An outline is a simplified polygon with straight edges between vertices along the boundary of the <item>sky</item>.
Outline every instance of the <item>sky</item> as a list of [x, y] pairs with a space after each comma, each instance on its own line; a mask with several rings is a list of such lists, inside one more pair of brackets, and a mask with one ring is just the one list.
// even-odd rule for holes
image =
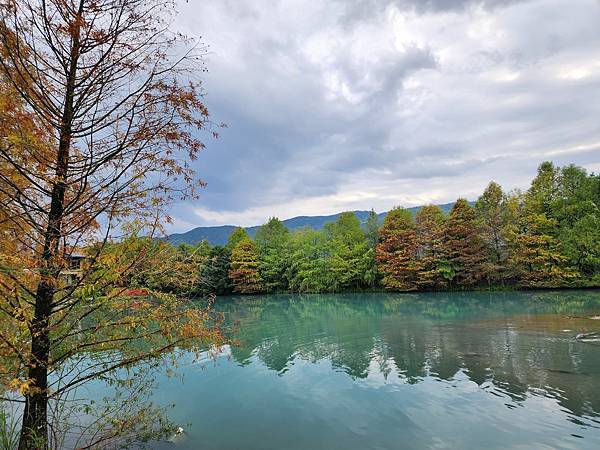
[[560, 165], [573, 163], [592, 171], [600, 172], [600, 0], [251, 0], [182, 0], [174, 27], [210, 46], [205, 62], [208, 72], [201, 76], [213, 121], [227, 124], [216, 141], [206, 134], [206, 149], [193, 165], [207, 183], [198, 200], [177, 203], [173, 206], [171, 232], [183, 232], [197, 226], [232, 224], [246, 226], [264, 223], [271, 215], [284, 219], [300, 215], [318, 215], [374, 208], [378, 213], [395, 207], [450, 202], [461, 196], [473, 201], [492, 179], [507, 189], [526, 189], [541, 161], [550, 160]]

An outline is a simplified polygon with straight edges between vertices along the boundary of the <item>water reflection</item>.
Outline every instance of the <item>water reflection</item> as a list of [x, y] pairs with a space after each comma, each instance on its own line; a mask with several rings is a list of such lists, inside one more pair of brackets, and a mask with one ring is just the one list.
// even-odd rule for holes
[[228, 313], [229, 319], [239, 322], [237, 337], [242, 345], [232, 349], [232, 358], [241, 365], [261, 364], [283, 377], [297, 362], [330, 363], [333, 370], [344, 372], [357, 382], [365, 380], [387, 384], [419, 384], [426, 380], [446, 382], [450, 388], [453, 381], [470, 380], [490, 395], [506, 397], [506, 408], [518, 408], [527, 398], [538, 397], [555, 400], [573, 423], [590, 427], [600, 427], [600, 343], [575, 341], [576, 333], [600, 330], [600, 321], [585, 318], [600, 313], [600, 292], [594, 291], [576, 292], [502, 293], [370, 294], [252, 297], [221, 299], [218, 306]]

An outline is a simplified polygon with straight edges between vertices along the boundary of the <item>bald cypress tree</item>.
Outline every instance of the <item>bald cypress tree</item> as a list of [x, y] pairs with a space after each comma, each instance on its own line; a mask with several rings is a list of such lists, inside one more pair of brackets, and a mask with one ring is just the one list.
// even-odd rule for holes
[[557, 225], [555, 220], [547, 217], [542, 213], [532, 213], [524, 212], [518, 219], [515, 225], [516, 232], [511, 235], [512, 254], [509, 260], [517, 274], [519, 284], [524, 287], [556, 287], [564, 285], [574, 277], [574, 272], [564, 267], [568, 259], [560, 252], [560, 242], [552, 235]]
[[231, 253], [231, 260], [229, 274], [233, 287], [234, 292], [245, 294], [252, 294], [261, 292], [263, 288], [259, 271], [258, 248], [254, 242], [250, 239], [243, 239], [236, 244]]
[[492, 181], [488, 185], [475, 204], [475, 209], [477, 216], [481, 223], [481, 231], [486, 251], [487, 260], [484, 266], [485, 276], [490, 284], [503, 284], [509, 275], [507, 271], [507, 240], [506, 235], [508, 223], [511, 219], [511, 211], [507, 204], [507, 197], [502, 190], [500, 185]]
[[466, 287], [475, 285], [483, 279], [485, 274], [483, 265], [486, 260], [486, 252], [481, 233], [481, 227], [474, 210], [465, 199], [458, 199], [452, 209], [445, 226], [443, 250], [445, 259], [452, 269], [454, 275], [451, 281], [456, 286]]
[[420, 288], [431, 289], [440, 288], [446, 285], [447, 281], [442, 274], [441, 260], [443, 259], [443, 249], [442, 245], [444, 234], [444, 224], [446, 219], [443, 212], [438, 206], [432, 205], [427, 205], [420, 209], [416, 216], [416, 222], [419, 247], [418, 253], [420, 261], [420, 265], [418, 275], [418, 284]]
[[418, 286], [418, 275], [421, 268], [418, 256], [419, 245], [416, 227], [412, 214], [407, 210], [399, 207], [393, 209], [387, 214], [380, 232], [376, 255], [379, 271], [383, 276], [382, 283], [387, 289], [396, 290], [416, 290]]
[[[576, 214], [576, 209], [570, 205], [567, 196], [561, 195], [560, 170], [550, 162], [545, 162], [540, 165], [537, 174], [526, 193], [515, 198], [517, 215], [509, 228], [511, 249], [510, 263], [519, 284], [524, 287], [552, 287], [565, 286], [575, 281], [578, 276], [577, 272], [569, 263], [569, 258], [564, 254], [561, 244], [561, 221], [564, 225], [564, 229], [572, 229], [572, 221]], [[563, 234], [563, 240], [567, 242]]]
[[[174, 200], [194, 198], [201, 183], [190, 163], [204, 147], [200, 131], [214, 128], [202, 99], [203, 90], [196, 72], [202, 69], [202, 45], [171, 28], [175, 0], [12, 0], [0, 2], [0, 83], [6, 81], [26, 117], [36, 117], [31, 131], [40, 130], [44, 146], [32, 141], [16, 147], [0, 123], [0, 217], [19, 250], [19, 260], [9, 260], [11, 267], [0, 271], [0, 308], [11, 322], [7, 339], [0, 339], [0, 353], [16, 363], [10, 377], [19, 381], [24, 400], [19, 449], [44, 449], [54, 446], [57, 428], [67, 424], [54, 414], [70, 404], [76, 390], [88, 382], [120, 376], [120, 370], [137, 362], [157, 361], [160, 355], [184, 343], [191, 344], [214, 334], [213, 322], [205, 329], [206, 313], [187, 306], [187, 299], [182, 297], [125, 313], [127, 301], [119, 283], [144, 264], [149, 255], [144, 246], [127, 262], [109, 252], [111, 236], [141, 234], [154, 238], [168, 220], [167, 212]], [[113, 435], [89, 433], [91, 441], [80, 443], [88, 448], [114, 445], [106, 440], [126, 435], [133, 428], [141, 429], [142, 419], [127, 421], [119, 409], [118, 426], [110, 422], [110, 415], [104, 411], [102, 419]], [[79, 247], [94, 247], [77, 283], [64, 281]], [[113, 349], [120, 349], [100, 360], [98, 349]], [[7, 248], [0, 244], [0, 261], [4, 261]], [[94, 363], [80, 355], [94, 351]], [[93, 317], [97, 325], [91, 328], [83, 324]], [[30, 120], [11, 122], [20, 128]], [[0, 105], [3, 123], [7, 105]], [[0, 369], [0, 384], [6, 373]], [[101, 445], [92, 440], [101, 436]]]
[[227, 250], [232, 251], [238, 243], [244, 240], [250, 239], [250, 237], [246, 231], [243, 227], [236, 227], [229, 237], [226, 246]]

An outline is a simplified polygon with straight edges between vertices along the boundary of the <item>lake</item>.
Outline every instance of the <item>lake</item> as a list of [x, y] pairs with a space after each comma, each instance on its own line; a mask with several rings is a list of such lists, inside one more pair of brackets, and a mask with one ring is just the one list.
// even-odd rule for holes
[[528, 448], [600, 449], [600, 342], [580, 342], [573, 338], [579, 332], [600, 331], [600, 321], [588, 318], [600, 314], [600, 291], [561, 291], [555, 292], [380, 294], [256, 296], [218, 299], [217, 307], [226, 313], [229, 320], [239, 321], [236, 337], [241, 343], [216, 360], [182, 366], [183, 379], [160, 377], [155, 397], [160, 402], [175, 402], [171, 416], [186, 432], [173, 443], [155, 443], [155, 449], [398, 449], [444, 448], [461, 449]]

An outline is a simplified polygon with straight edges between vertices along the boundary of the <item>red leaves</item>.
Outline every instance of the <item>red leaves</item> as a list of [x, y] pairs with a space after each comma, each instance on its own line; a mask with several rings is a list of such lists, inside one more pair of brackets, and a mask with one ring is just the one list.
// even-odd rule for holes
[[131, 290], [127, 290], [124, 294], [126, 296], [133, 296], [131, 297], [140, 296], [146, 296], [148, 295], [148, 291], [145, 289], [129, 289]]
[[401, 208], [396, 208], [389, 212], [385, 220], [379, 236], [379, 243], [376, 249], [376, 256], [379, 271], [383, 274], [383, 284], [387, 289], [408, 290], [416, 290], [420, 265], [417, 259], [417, 254], [419, 247], [415, 225], [410, 212]]

